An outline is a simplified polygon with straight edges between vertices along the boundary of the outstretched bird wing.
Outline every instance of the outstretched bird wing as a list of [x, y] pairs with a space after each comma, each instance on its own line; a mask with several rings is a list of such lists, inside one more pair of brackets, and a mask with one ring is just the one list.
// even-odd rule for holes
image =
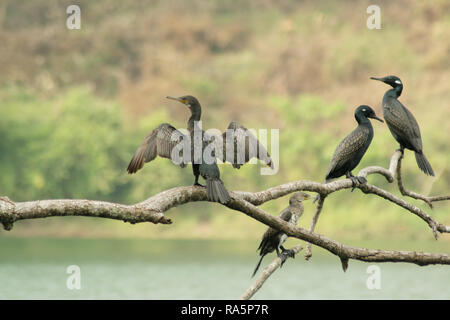
[[[169, 159], [171, 159], [172, 151], [186, 136], [168, 123], [165, 123], [160, 125], [147, 136], [138, 148], [128, 166], [127, 171], [131, 174], [136, 172], [143, 167], [144, 163], [152, 161], [158, 156]], [[182, 162], [178, 165], [185, 168], [186, 163]]]
[[422, 151], [422, 145], [420, 129], [418, 124], [415, 118], [412, 114], [401, 102], [396, 99], [390, 99], [384, 106], [384, 117], [389, 128], [397, 139], [401, 141], [406, 144], [405, 146], [412, 149], [417, 152]]
[[[346, 163], [357, 156], [361, 152], [365, 151], [365, 144], [370, 135], [370, 131], [369, 127], [363, 126], [359, 126], [348, 135], [348, 136], [343, 139], [337, 147], [334, 153], [331, 161], [327, 171], [326, 178], [333, 178], [329, 176], [329, 175], [336, 170], [336, 171], [343, 167]], [[338, 175], [345, 174], [345, 172]]]
[[251, 131], [238, 123], [233, 121], [229, 125], [226, 131], [220, 136], [215, 136], [214, 140], [217, 150], [222, 149], [222, 154], [216, 154], [217, 157], [224, 162], [226, 161], [232, 164], [234, 168], [238, 169], [244, 164], [256, 157], [270, 167], [273, 168], [272, 160], [268, 152], [264, 146], [255, 136]]

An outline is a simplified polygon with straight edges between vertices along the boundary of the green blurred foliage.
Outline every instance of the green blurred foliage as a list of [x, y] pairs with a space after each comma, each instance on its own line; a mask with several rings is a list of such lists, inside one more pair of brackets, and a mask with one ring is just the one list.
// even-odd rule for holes
[[[406, 85], [401, 99], [413, 112], [420, 123], [426, 154], [438, 176], [434, 179], [426, 177], [418, 170], [411, 152], [407, 152], [403, 166], [404, 180], [408, 188], [427, 194], [446, 194], [450, 189], [449, 121], [442, 121], [449, 118], [450, 38], [449, 1], [399, 1], [382, 3], [382, 30], [366, 29], [366, 3], [350, 1], [220, 1], [79, 1], [82, 11], [82, 30], [70, 31], [65, 28], [65, 9], [72, 1], [49, 2], [42, 0], [22, 2], [7, 0], [0, 3], [0, 138], [0, 194], [19, 200], [55, 198], [85, 198], [127, 203], [139, 202], [158, 192], [179, 185], [191, 185], [193, 180], [190, 166], [182, 170], [164, 159], [157, 159], [134, 175], [127, 175], [125, 170], [132, 155], [145, 136], [160, 123], [168, 122], [177, 127], [185, 127], [188, 110], [163, 98], [168, 95], [191, 94], [199, 98], [203, 106], [204, 128], [225, 129], [231, 120], [239, 121], [249, 128], [280, 129], [280, 169], [276, 176], [261, 176], [259, 166], [245, 166], [238, 171], [227, 164], [221, 165], [221, 175], [229, 190], [256, 191], [299, 179], [322, 181], [331, 156], [339, 141], [355, 127], [354, 110], [359, 104], [369, 104], [381, 115], [381, 98], [387, 87], [369, 80], [370, 76], [399, 75]], [[22, 235], [154, 237], [163, 238], [258, 238], [265, 227], [241, 214], [234, 214], [216, 204], [194, 203], [167, 212], [175, 222], [172, 226], [139, 225], [133, 226], [115, 221], [74, 218], [19, 222], [11, 234]], [[317, 230], [332, 237], [365, 238], [428, 238], [432, 235], [423, 221], [380, 199], [358, 192], [342, 191], [328, 197]], [[375, 139], [356, 171], [368, 165], [386, 165], [397, 146], [386, 126], [375, 122]], [[448, 203], [438, 203], [432, 213], [437, 220], [449, 224]], [[287, 205], [287, 197], [262, 206], [275, 214]], [[370, 176], [369, 181], [398, 194], [395, 186], [389, 185], [380, 177]], [[308, 204], [300, 225], [307, 227], [315, 209]], [[413, 201], [417, 205], [430, 212], [422, 203]]]
[[122, 131], [117, 104], [111, 104], [95, 97], [85, 88], [73, 88], [49, 100], [43, 100], [21, 88], [4, 88], [1, 93], [2, 105], [0, 116], [2, 143], [0, 159], [2, 175], [0, 193], [9, 194], [17, 200], [53, 198], [78, 198], [87, 196], [102, 199], [112, 199], [125, 182], [121, 177], [117, 169], [124, 159], [124, 145]]

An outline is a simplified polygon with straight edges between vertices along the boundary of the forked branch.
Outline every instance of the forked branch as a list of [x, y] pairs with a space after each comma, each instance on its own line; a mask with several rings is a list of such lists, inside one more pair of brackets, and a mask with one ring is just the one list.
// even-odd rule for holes
[[[0, 221], [6, 230], [11, 230], [14, 223], [20, 220], [60, 216], [82, 216], [114, 219], [132, 223], [149, 222], [167, 224], [172, 223], [171, 219], [165, 217], [164, 213], [172, 208], [186, 203], [198, 201], [207, 201], [207, 195], [204, 188], [195, 186], [187, 186], [173, 188], [162, 192], [142, 202], [132, 205], [126, 205], [107, 202], [88, 200], [50, 200], [19, 202], [14, 202], [6, 197], [0, 197]], [[258, 192], [231, 192], [232, 199], [226, 206], [234, 210], [240, 211], [268, 225], [283, 231], [289, 235], [322, 247], [337, 255], [341, 258], [348, 258], [366, 261], [402, 261], [420, 264], [441, 263], [437, 255], [420, 255], [409, 253], [396, 256], [390, 252], [376, 251], [354, 248], [350, 251], [342, 250], [342, 245], [331, 242], [324, 241], [325, 237], [317, 235], [313, 232], [276, 223], [276, 218], [256, 207], [266, 202], [277, 199], [291, 193], [298, 191], [305, 191], [316, 192], [324, 198], [330, 194], [342, 190], [352, 188], [352, 181], [348, 179], [342, 179], [325, 184], [311, 181], [303, 180], [287, 183]], [[437, 238], [437, 233], [450, 233], [450, 227], [436, 221], [429, 215], [419, 208], [392, 194], [376, 186], [367, 183], [356, 186], [363, 192], [373, 194], [383, 198], [418, 216], [428, 224]], [[392, 157], [389, 169], [378, 167], [368, 167], [360, 171], [359, 175], [364, 177], [377, 173], [383, 175], [390, 182], [395, 181], [395, 176], [401, 157], [401, 151], [396, 151]], [[429, 201], [440, 201], [449, 197], [430, 197]], [[316, 212], [317, 218], [323, 204], [323, 199]], [[443, 261], [449, 258], [446, 254]]]
[[[399, 262], [412, 263], [423, 266], [433, 264], [450, 264], [450, 256], [446, 254], [437, 254], [417, 252], [367, 249], [348, 246], [314, 232], [315, 227], [326, 197], [334, 192], [353, 188], [351, 179], [343, 179], [324, 184], [312, 181], [302, 180], [287, 183], [258, 192], [231, 192], [231, 200], [224, 206], [243, 213], [269, 226], [284, 232], [289, 236], [306, 241], [308, 245], [306, 256], [311, 257], [311, 245], [315, 245], [323, 248], [340, 258], [344, 271], [347, 267], [349, 259], [353, 259], [368, 262]], [[60, 216], [75, 216], [98, 217], [120, 220], [131, 223], [149, 222], [167, 224], [173, 222], [163, 214], [171, 208], [187, 203], [198, 201], [207, 201], [207, 195], [204, 188], [195, 186], [186, 186], [173, 188], [159, 193], [144, 201], [133, 205], [127, 205], [107, 202], [88, 200], [50, 200], [19, 202], [14, 202], [6, 197], [0, 197], [0, 221], [3, 225], [5, 230], [11, 230], [15, 222], [20, 220]], [[264, 211], [257, 206], [267, 202], [297, 191], [308, 191], [317, 193], [321, 195], [318, 206], [309, 231], [290, 224]], [[399, 188], [402, 194], [424, 201], [430, 205], [435, 201], [449, 200], [450, 196], [429, 197], [406, 190], [401, 179], [401, 163], [402, 155], [401, 151], [396, 151], [393, 155], [388, 169], [376, 166], [366, 167], [359, 172], [359, 176], [366, 177], [372, 174], [382, 174], [390, 184], [397, 180]], [[450, 227], [436, 221], [423, 210], [385, 190], [373, 185], [366, 183], [357, 186], [362, 192], [375, 195], [387, 200], [424, 220], [432, 230], [436, 239], [438, 233], [450, 233]], [[279, 265], [279, 261], [275, 260], [254, 285], [242, 296], [249, 298], [256, 292]]]

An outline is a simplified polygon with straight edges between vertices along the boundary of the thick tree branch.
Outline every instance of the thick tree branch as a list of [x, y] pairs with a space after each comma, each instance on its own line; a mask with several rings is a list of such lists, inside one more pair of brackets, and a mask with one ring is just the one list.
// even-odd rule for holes
[[418, 265], [441, 264], [450, 264], [450, 256], [447, 254], [436, 254], [417, 252], [383, 250], [359, 248], [345, 245], [321, 235], [293, 225], [277, 217], [270, 215], [260, 208], [242, 199], [232, 199], [227, 206], [232, 209], [242, 212], [251, 217], [269, 226], [282, 231], [291, 237], [300, 239], [321, 247], [336, 255], [342, 259], [353, 259], [368, 262], [404, 262], [413, 263]]
[[[257, 279], [255, 281], [244, 293], [241, 297], [240, 299], [243, 300], [247, 300], [251, 298], [262, 286], [264, 283], [273, 273], [275, 271], [281, 266], [281, 260], [282, 259], [277, 256], [261, 273]], [[295, 253], [295, 254], [299, 253], [302, 249], [303, 248], [299, 245], [292, 248], [292, 249]]]
[[[269, 214], [257, 207], [265, 202], [276, 199], [296, 191], [307, 191], [319, 193], [323, 199], [328, 195], [339, 190], [352, 188], [352, 183], [350, 179], [342, 179], [325, 184], [302, 180], [284, 184], [255, 193], [245, 192], [231, 192], [232, 199], [226, 206], [231, 209], [239, 211], [269, 226], [280, 230], [291, 236], [321, 247], [338, 256], [346, 270], [349, 258], [369, 262], [406, 262], [420, 265], [437, 264], [450, 264], [450, 257], [446, 254], [436, 254], [401, 251], [378, 250], [359, 248], [347, 246], [310, 231], [297, 227]], [[6, 230], [10, 230], [15, 221], [56, 216], [79, 216], [100, 217], [121, 220], [132, 223], [147, 222], [170, 224], [171, 220], [164, 216], [164, 212], [176, 206], [195, 201], [207, 201], [207, 196], [204, 188], [191, 186], [174, 188], [160, 193], [138, 204], [128, 205], [97, 201], [85, 200], [52, 200], [21, 202], [14, 202], [6, 197], [0, 198], [0, 221]], [[370, 193], [386, 199], [423, 219], [432, 229], [436, 237], [438, 232], [450, 232], [450, 227], [437, 222], [419, 208], [376, 186], [367, 183], [356, 186], [365, 193]], [[382, 174], [390, 182], [396, 181], [394, 178], [402, 152], [396, 151], [392, 157], [389, 169], [378, 167], [370, 167], [362, 169], [359, 175], [365, 177], [371, 174]], [[316, 212], [317, 217], [321, 210], [322, 200]], [[443, 197], [430, 197], [435, 201]], [[312, 229], [316, 226], [313, 220]]]
[[[6, 197], [0, 198], [0, 221], [4, 226], [6, 230], [10, 230], [14, 222], [18, 220], [40, 218], [55, 216], [80, 216], [101, 217], [121, 220], [132, 223], [147, 222], [170, 224], [171, 220], [165, 217], [163, 213], [172, 208], [189, 202], [200, 201], [207, 201], [205, 188], [191, 186], [173, 188], [162, 192], [140, 203], [133, 205], [125, 205], [106, 202], [86, 200], [52, 200], [21, 202], [14, 203]], [[231, 192], [231, 196], [237, 199], [242, 199], [255, 205], [260, 205], [268, 201], [274, 200], [296, 191], [307, 191], [319, 193], [323, 199], [328, 195], [340, 190], [352, 188], [352, 183], [350, 179], [341, 179], [326, 184], [304, 180], [287, 183], [258, 192]], [[426, 222], [433, 230], [435, 237], [437, 237], [437, 231], [450, 233], [450, 227], [439, 223], [419, 208], [378, 187], [367, 183], [356, 187], [367, 193], [374, 194], [386, 199], [418, 216]], [[401, 155], [401, 151], [396, 151], [391, 159], [389, 170], [381, 167], [373, 166], [362, 169], [358, 175], [365, 177], [372, 174], [381, 174], [390, 182], [395, 181], [394, 177]], [[445, 197], [432, 197], [432, 201], [444, 200]]]
[[[276, 217], [271, 216], [260, 209], [248, 203], [243, 202], [232, 204], [237, 210], [241, 211], [263, 223], [283, 231], [290, 236], [306, 241], [310, 244], [314, 244], [327, 250], [340, 258], [344, 272], [347, 271], [349, 259], [353, 259], [368, 262], [408, 262], [423, 266], [431, 264], [450, 264], [450, 256], [446, 254], [436, 254], [417, 252], [403, 251], [381, 250], [358, 248], [345, 245], [321, 235], [315, 233], [292, 225]], [[264, 283], [281, 264], [281, 259], [277, 257], [267, 266], [259, 277], [246, 291], [241, 297], [241, 299], [249, 299], [261, 288]], [[297, 253], [302, 249], [299, 245], [293, 248]]]
[[5, 230], [11, 230], [13, 223], [19, 220], [32, 219], [59, 216], [81, 216], [106, 218], [120, 220], [131, 223], [148, 222], [170, 224], [171, 220], [163, 215], [161, 211], [155, 210], [150, 206], [146, 206], [142, 204], [133, 205], [131, 206], [113, 203], [99, 201], [85, 200], [51, 200], [20, 202], [13, 203], [9, 198], [4, 197], [0, 199], [0, 221], [3, 225]]

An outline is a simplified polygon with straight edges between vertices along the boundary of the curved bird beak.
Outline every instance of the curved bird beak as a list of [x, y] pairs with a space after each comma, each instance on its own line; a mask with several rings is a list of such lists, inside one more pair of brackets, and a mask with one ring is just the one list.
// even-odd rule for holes
[[370, 79], [380, 81], [385, 82], [385, 79], [384, 78], [370, 77]]
[[370, 116], [370, 118], [375, 119], [379, 121], [384, 123], [384, 121], [375, 115], [376, 116]]
[[308, 194], [305, 193], [304, 197], [301, 199], [297, 199], [297, 202], [302, 203], [300, 202], [306, 201], [312, 199], [312, 196]]
[[168, 96], [165, 98], [177, 101], [181, 103], [185, 104], [186, 101], [180, 98], [172, 97], [173, 96]]

